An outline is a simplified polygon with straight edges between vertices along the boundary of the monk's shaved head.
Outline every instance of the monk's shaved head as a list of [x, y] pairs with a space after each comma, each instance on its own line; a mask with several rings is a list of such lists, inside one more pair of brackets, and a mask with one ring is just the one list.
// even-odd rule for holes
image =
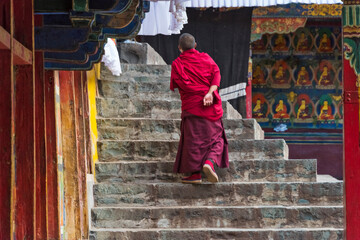
[[196, 46], [195, 39], [192, 35], [187, 33], [183, 33], [179, 38], [179, 47], [184, 51], [195, 48]]

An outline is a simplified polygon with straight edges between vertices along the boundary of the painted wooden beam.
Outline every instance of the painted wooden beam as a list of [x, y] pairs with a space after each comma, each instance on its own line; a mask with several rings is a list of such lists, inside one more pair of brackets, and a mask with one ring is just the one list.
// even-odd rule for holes
[[15, 39], [13, 39], [13, 51], [14, 61], [14, 65], [31, 65], [33, 60], [33, 55], [32, 51], [24, 46], [18, 41]]
[[71, 52], [45, 52], [44, 56], [46, 61], [57, 62], [75, 61], [81, 63], [86, 63], [88, 60], [88, 56], [91, 55], [96, 54], [97, 51], [100, 46], [100, 43], [96, 42], [87, 42], [85, 43], [80, 45], [80, 47], [77, 51]]
[[11, 191], [12, 153], [12, 139], [11, 135], [12, 123], [12, 85], [12, 64], [11, 52], [8, 50], [0, 50], [0, 72], [2, 76], [0, 83], [0, 154], [1, 158], [0, 165], [0, 194], [1, 198], [0, 205], [0, 236], [6, 239], [10, 239], [10, 229], [11, 195]]
[[81, 230], [79, 193], [78, 164], [76, 129], [76, 115], [74, 85], [74, 73], [71, 71], [59, 71], [60, 93], [61, 121], [61, 128], [62, 142], [64, 169], [64, 179], [65, 201], [66, 216], [65, 217], [65, 239], [81, 239]]
[[77, 51], [79, 48], [81, 43], [85, 42], [88, 38], [90, 32], [89, 28], [85, 27], [81, 28], [61, 27], [51, 26], [46, 26], [42, 27], [35, 27], [35, 46], [36, 50], [43, 51]]
[[44, 83], [45, 89], [44, 99], [45, 105], [45, 133], [46, 143], [45, 141], [46, 149], [46, 199], [47, 225], [47, 239], [60, 239], [59, 222], [60, 217], [59, 212], [60, 211], [58, 197], [59, 199], [58, 190], [57, 160], [56, 143], [56, 130], [55, 107], [55, 94], [54, 71], [45, 71], [45, 79]]
[[49, 70], [89, 70], [92, 68], [93, 64], [99, 62], [103, 53], [103, 49], [101, 46], [96, 53], [96, 54], [89, 56], [89, 58], [87, 62], [85, 63], [80, 63], [72, 62], [70, 61], [65, 63], [53, 62], [45, 62], [45, 68]]
[[10, 50], [10, 42], [11, 36], [10, 38], [10, 33], [8, 32], [0, 25], [0, 49], [5, 49]]

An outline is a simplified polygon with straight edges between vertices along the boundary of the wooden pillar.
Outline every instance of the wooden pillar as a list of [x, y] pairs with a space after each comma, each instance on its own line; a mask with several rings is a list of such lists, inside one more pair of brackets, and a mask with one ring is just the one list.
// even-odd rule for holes
[[35, 145], [36, 167], [36, 239], [47, 239], [47, 230], [46, 199], [47, 198], [46, 191], [46, 165], [45, 142], [45, 110], [44, 101], [45, 99], [43, 58], [43, 52], [36, 52], [35, 57], [36, 64], [35, 71], [35, 139]]
[[12, 80], [12, 60], [10, 50], [1, 49], [0, 52], [0, 72], [2, 76], [0, 82], [0, 153], [0, 194], [1, 198], [0, 205], [0, 236], [6, 239], [10, 239], [10, 227], [11, 223], [10, 219], [11, 209], [11, 183], [12, 161], [12, 139], [11, 135], [12, 123], [12, 96], [11, 92]]
[[58, 187], [57, 163], [56, 138], [56, 130], [55, 107], [55, 94], [54, 71], [45, 71], [45, 78], [44, 82], [45, 90], [44, 96], [45, 106], [45, 134], [46, 142], [45, 140], [46, 150], [46, 198], [47, 226], [47, 239], [60, 239], [59, 222], [59, 214]]
[[60, 93], [61, 121], [62, 146], [63, 152], [63, 159], [65, 171], [64, 172], [65, 210], [66, 209], [65, 225], [66, 239], [80, 239], [81, 235], [80, 226], [81, 226], [80, 215], [79, 188], [78, 181], [79, 183], [78, 174], [78, 157], [76, 133], [76, 121], [75, 104], [74, 81], [74, 72], [70, 71], [59, 71]]
[[84, 98], [83, 94], [84, 82], [85, 78], [83, 72], [79, 71], [74, 71], [74, 83], [75, 103], [76, 115], [75, 113], [76, 121], [75, 120], [76, 127], [77, 150], [78, 156], [77, 160], [78, 164], [78, 176], [79, 192], [80, 214], [80, 218], [81, 226], [80, 224], [82, 239], [87, 239], [88, 237], [87, 231], [88, 227], [87, 201], [86, 175], [87, 173], [86, 144], [85, 126], [84, 107]]
[[0, 2], [0, 12], [5, 14], [0, 19], [0, 72], [2, 76], [0, 82], [0, 157], [0, 194], [1, 198], [0, 205], [0, 236], [9, 239], [11, 235], [11, 192], [12, 152], [12, 139], [11, 135], [12, 123], [12, 97], [13, 75], [13, 66], [12, 68], [13, 61], [11, 51], [11, 20], [11, 9], [10, 0]]
[[246, 118], [252, 118], [252, 65], [251, 52], [250, 50], [250, 55], [248, 67], [248, 74], [249, 72], [248, 79], [248, 84], [246, 88]]
[[[344, 170], [345, 200], [344, 204], [345, 208], [345, 232], [347, 240], [356, 240], [360, 239], [360, 229], [358, 226], [360, 222], [360, 174], [360, 144], [359, 98], [360, 76], [360, 35], [359, 37], [360, 25], [360, 1], [345, 1], [343, 11], [343, 42], [344, 46], [343, 67], [343, 92], [344, 114]], [[351, 4], [359, 4], [359, 5], [349, 5]]]
[[87, 73], [88, 72], [84, 71], [82, 72], [83, 76], [83, 110], [85, 126], [84, 125], [85, 131], [85, 137], [86, 157], [86, 163], [87, 173], [92, 174], [92, 162], [91, 143], [91, 139], [90, 118], [89, 99], [88, 82], [87, 77]]
[[35, 90], [34, 86], [34, 28], [33, 5], [33, 1], [25, 0], [13, 0], [13, 17], [14, 25], [13, 30], [12, 49], [14, 56], [14, 64], [17, 65], [14, 71], [14, 76], [15, 85], [14, 89], [15, 101], [15, 122], [15, 166], [14, 187], [12, 195], [12, 207], [14, 223], [15, 239], [33, 239], [35, 234], [36, 219], [35, 204], [35, 186], [36, 173], [35, 169], [36, 165], [35, 160], [34, 105]]

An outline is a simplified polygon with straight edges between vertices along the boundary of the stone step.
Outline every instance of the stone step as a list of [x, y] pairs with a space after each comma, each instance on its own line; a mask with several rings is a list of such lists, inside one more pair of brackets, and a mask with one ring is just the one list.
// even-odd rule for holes
[[[98, 118], [97, 123], [99, 135], [99, 140], [179, 140], [180, 136], [180, 124], [181, 120], [179, 119], [167, 120], [155, 119], [121, 118]], [[253, 119], [224, 119], [223, 121], [226, 134], [228, 139], [264, 139], [264, 132], [258, 123]]]
[[291, 228], [286, 229], [260, 228], [256, 229], [224, 228], [204, 228], [182, 229], [173, 228], [151, 229], [126, 229], [122, 228], [104, 229], [99, 229], [93, 228], [90, 232], [90, 240], [117, 240], [122, 239], [145, 240], [155, 240], [159, 239], [168, 240], [245, 240], [344, 240], [342, 228]]
[[148, 76], [150, 75], [164, 77], [170, 77], [171, 73], [171, 65], [159, 65], [137, 64], [121, 64], [122, 74], [119, 76], [114, 76], [102, 62], [101, 67], [101, 72], [100, 79], [112, 80], [116, 80], [120, 79], [124, 76]]
[[[174, 101], [168, 100], [153, 100], [131, 99], [103, 98], [97, 98], [96, 102], [97, 108], [97, 113], [98, 117], [109, 118], [142, 118], [165, 119], [181, 119], [181, 100]], [[227, 102], [223, 102], [223, 108], [224, 112], [223, 119], [241, 119], [241, 115]]]
[[92, 226], [98, 228], [133, 228], [135, 229], [154, 228], [249, 228], [343, 228], [343, 206], [328, 206], [324, 207], [320, 206], [293, 206], [289, 207], [281, 206], [258, 206], [254, 207], [244, 206], [223, 206], [217, 207], [213, 206], [159, 207], [152, 207], [147, 206], [143, 207], [97, 207], [93, 208], [91, 214]]
[[[315, 182], [316, 178], [317, 164], [315, 159], [294, 160], [238, 160], [229, 162], [229, 169], [215, 169], [219, 177], [220, 182]], [[125, 182], [134, 182], [138, 183], [143, 182], [179, 182], [181, 178], [181, 174], [175, 174], [172, 172], [174, 161], [160, 162], [149, 162], [139, 161], [137, 162], [111, 162], [105, 163], [99, 162], [95, 164], [96, 178], [97, 182], [116, 182], [120, 183]]]
[[307, 183], [292, 182], [286, 183], [244, 183], [240, 182], [236, 183], [230, 183], [206, 184], [197, 184], [197, 185], [177, 183], [146, 183], [142, 184], [134, 183], [102, 183], [94, 185], [94, 194], [95, 206], [99, 207], [104, 206], [207, 206], [254, 206], [258, 205], [263, 206], [273, 205], [292, 206], [304, 206], [308, 205], [317, 206], [322, 205], [343, 206], [343, 186], [342, 182], [322, 183], [311, 182]]
[[[158, 160], [162, 161], [175, 159], [178, 147], [179, 141], [175, 140], [159, 141], [146, 141], [141, 140], [121, 141], [102, 140], [97, 142], [99, 160], [102, 162], [110, 161], [112, 162], [122, 160]], [[229, 146], [229, 158], [241, 160], [246, 159], [288, 159], [288, 147], [283, 139], [255, 140], [239, 139], [241, 140], [228, 140]]]
[[107, 98], [115, 98], [124, 99], [135, 98], [149, 100], [149, 99], [158, 100], [180, 100], [180, 96], [178, 92], [174, 92], [169, 89], [170, 78], [166, 78], [165, 82], [163, 78], [147, 77], [124, 77], [119, 81], [110, 81], [106, 80], [98, 81], [98, 87], [100, 96]]

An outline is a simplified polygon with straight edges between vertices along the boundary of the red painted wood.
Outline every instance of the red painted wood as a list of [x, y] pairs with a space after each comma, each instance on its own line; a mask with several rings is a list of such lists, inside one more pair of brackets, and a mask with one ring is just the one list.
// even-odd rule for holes
[[14, 24], [13, 37], [26, 48], [32, 51], [33, 47], [33, 30], [34, 26], [33, 11], [34, 7], [33, 6], [33, 0], [13, 0], [14, 7], [13, 10], [13, 16]]
[[[344, 102], [344, 166], [345, 202], [346, 218], [345, 220], [346, 240], [356, 240], [360, 239], [360, 229], [358, 226], [360, 223], [360, 175], [360, 168], [359, 129], [359, 103], [348, 103]], [[348, 61], [344, 59], [343, 63], [344, 81], [343, 86], [344, 92], [349, 91], [358, 91], [355, 84], [357, 78], [353, 70], [350, 66]]]
[[78, 164], [79, 193], [80, 211], [80, 220], [81, 224], [80, 227], [82, 238], [87, 239], [87, 205], [86, 172], [87, 174], [86, 163], [86, 154], [85, 131], [85, 125], [83, 100], [83, 75], [81, 71], [74, 71], [74, 88], [75, 96], [76, 122], [75, 120], [76, 128], [77, 149], [78, 157], [77, 156]]
[[47, 235], [46, 222], [46, 176], [47, 172], [46, 166], [45, 143], [45, 129], [44, 110], [45, 112], [44, 103], [44, 83], [43, 52], [36, 52], [35, 57], [35, 117], [35, 146], [36, 168], [36, 239], [46, 239]]
[[15, 180], [16, 188], [15, 223], [16, 227], [15, 235], [16, 239], [33, 239], [34, 237], [34, 199], [34, 173], [35, 175], [34, 166], [34, 111], [33, 102], [34, 98], [33, 91], [33, 66], [18, 66], [16, 72], [16, 85], [15, 92], [16, 96], [15, 123], [15, 130], [16, 174]]
[[10, 220], [11, 198], [11, 83], [11, 67], [12, 69], [10, 58], [11, 60], [11, 52], [3, 49], [0, 53], [0, 71], [1, 75], [0, 86], [0, 152], [1, 159], [0, 162], [0, 194], [1, 198], [0, 205], [0, 236], [5, 239], [10, 239]]
[[56, 148], [56, 133], [55, 110], [55, 98], [54, 75], [54, 71], [45, 71], [45, 120], [46, 142], [46, 154], [47, 190], [47, 239], [60, 239], [59, 223], [58, 196], [57, 155]]
[[2, 15], [2, 17], [0, 19], [0, 26], [1, 26], [9, 33], [10, 33], [11, 25], [11, 19], [10, 12], [11, 14], [10, 7], [10, 0], [1, 1], [0, 2], [0, 12]]

